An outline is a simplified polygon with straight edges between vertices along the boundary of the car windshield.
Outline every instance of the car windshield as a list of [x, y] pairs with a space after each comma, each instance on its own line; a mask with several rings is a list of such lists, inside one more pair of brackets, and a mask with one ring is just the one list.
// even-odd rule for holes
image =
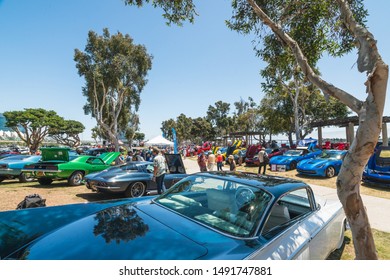
[[285, 156], [300, 156], [302, 154], [303, 150], [289, 150], [285, 152], [284, 155]]
[[237, 237], [245, 238], [253, 236], [260, 220], [268, 206], [272, 196], [262, 189], [227, 180], [198, 175], [194, 175], [183, 179], [167, 192], [155, 199], [156, 202], [166, 207], [215, 230]]
[[327, 159], [333, 159], [337, 160], [342, 159], [344, 154], [339, 152], [333, 151], [334, 152], [330, 151], [325, 151], [321, 154], [320, 158]]

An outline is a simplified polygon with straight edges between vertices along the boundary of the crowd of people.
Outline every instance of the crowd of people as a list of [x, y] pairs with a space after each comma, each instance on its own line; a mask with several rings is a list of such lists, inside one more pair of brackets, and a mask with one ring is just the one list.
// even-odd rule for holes
[[[199, 151], [197, 161], [201, 172], [214, 171], [215, 164], [217, 167], [217, 171], [223, 171], [224, 160], [222, 155], [220, 151], [217, 152], [217, 155], [212, 154], [214, 153]], [[268, 155], [264, 147], [262, 147], [258, 154], [260, 165], [259, 164], [258, 174], [266, 174], [267, 166], [269, 162]], [[229, 155], [227, 159], [226, 164], [229, 168], [227, 169], [230, 171], [236, 171], [237, 164], [233, 155]]]

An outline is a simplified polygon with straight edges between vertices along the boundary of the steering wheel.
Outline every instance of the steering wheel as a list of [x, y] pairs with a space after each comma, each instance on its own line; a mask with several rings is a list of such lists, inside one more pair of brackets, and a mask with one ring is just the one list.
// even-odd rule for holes
[[238, 208], [240, 208], [255, 198], [255, 194], [254, 193], [250, 188], [244, 187], [239, 187], [236, 192], [235, 194], [235, 198]]

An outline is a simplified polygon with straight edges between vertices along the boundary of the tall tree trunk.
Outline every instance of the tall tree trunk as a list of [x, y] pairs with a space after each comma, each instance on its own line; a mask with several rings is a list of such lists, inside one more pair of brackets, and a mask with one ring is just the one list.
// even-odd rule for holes
[[345, 158], [337, 180], [337, 190], [339, 198], [342, 203], [352, 231], [356, 257], [356, 259], [378, 259], [377, 255], [371, 229], [365, 208], [360, 193], [360, 186], [363, 170], [376, 145], [382, 126], [382, 119], [388, 76], [388, 66], [379, 60], [366, 83], [367, 89], [369, 96], [364, 104], [362, 112], [359, 116], [359, 126], [354, 140]]
[[297, 147], [301, 137], [299, 119], [299, 105], [298, 103], [300, 91], [298, 82], [297, 77], [294, 77], [295, 89], [295, 94], [293, 99], [294, 117], [294, 121], [296, 140]]
[[292, 134], [290, 131], [288, 134], [289, 144], [291, 148], [294, 144], [292, 136]]

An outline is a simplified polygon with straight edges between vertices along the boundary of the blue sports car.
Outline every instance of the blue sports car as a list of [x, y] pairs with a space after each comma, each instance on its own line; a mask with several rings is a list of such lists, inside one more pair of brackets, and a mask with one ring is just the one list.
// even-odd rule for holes
[[323, 150], [322, 154], [318, 157], [310, 159], [303, 160], [298, 163], [297, 168], [297, 172], [300, 174], [314, 176], [319, 176], [326, 177], [330, 178], [335, 176], [339, 173], [344, 157], [347, 152], [346, 150]]
[[50, 207], [43, 207], [0, 212], [0, 259], [83, 260], [144, 260], [148, 259], [167, 260], [183, 259], [204, 260], [275, 259], [326, 259], [331, 252], [344, 244], [345, 215], [340, 202], [315, 196], [310, 186], [300, 181], [286, 178], [234, 172], [210, 172], [191, 175], [181, 180], [166, 192], [159, 196], [153, 196]]
[[1, 159], [0, 164], [0, 182], [6, 179], [13, 179], [18, 178], [20, 182], [29, 182], [35, 179], [22, 172], [22, 170], [25, 166], [25, 165], [37, 163], [41, 158], [41, 156], [37, 156], [35, 155], [31, 156], [27, 155], [14, 155]]
[[302, 160], [307, 159], [313, 158], [321, 154], [323, 150], [318, 150], [312, 151], [307, 148], [308, 147], [303, 147], [299, 148], [292, 150], [287, 150], [283, 155], [277, 156], [272, 157], [270, 160], [271, 171], [281, 171], [292, 170], [296, 168], [298, 163]]
[[363, 182], [376, 184], [382, 186], [390, 187], [390, 146], [378, 146], [373, 154], [370, 158], [364, 170], [363, 175]]

